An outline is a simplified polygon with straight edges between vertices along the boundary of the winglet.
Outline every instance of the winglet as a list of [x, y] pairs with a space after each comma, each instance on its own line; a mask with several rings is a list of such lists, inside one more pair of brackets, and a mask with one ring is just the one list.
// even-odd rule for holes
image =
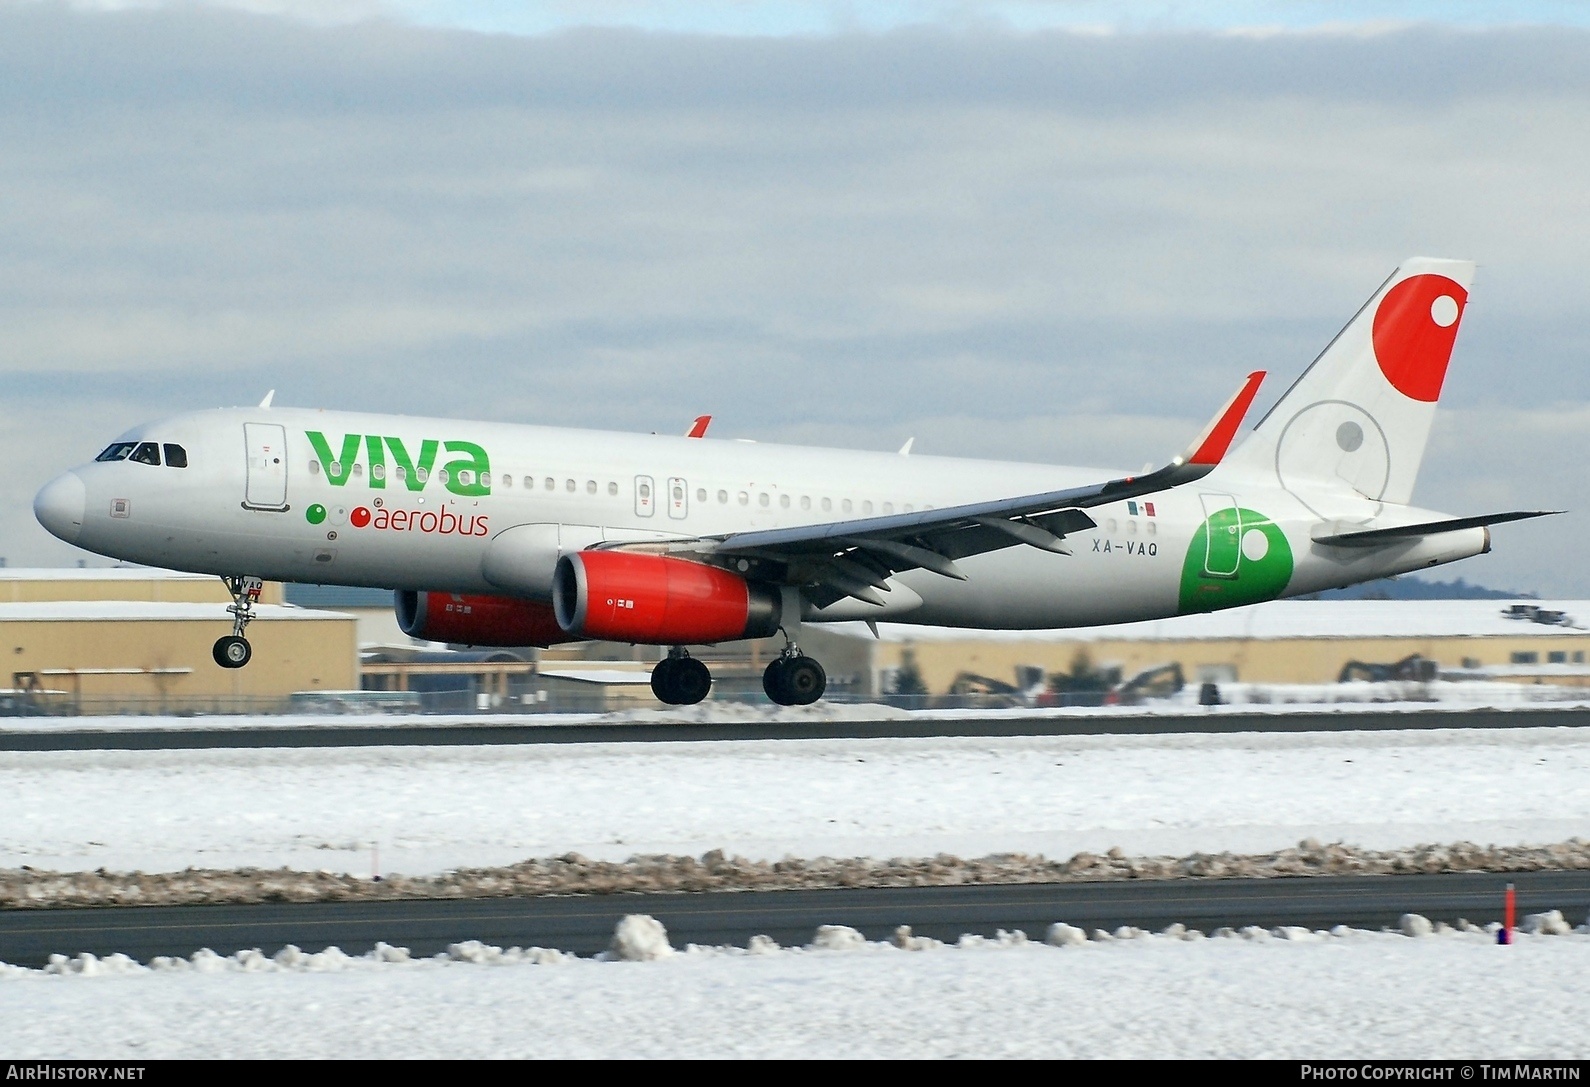
[[701, 438], [705, 436], [712, 417], [711, 415], [703, 415], [696, 418], [687, 432], [685, 436], [689, 438]]
[[271, 408], [276, 389], [271, 389], [262, 400], [259, 405], [260, 408], [266, 409]]
[[1182, 463], [1212, 467], [1219, 464], [1230, 446], [1266, 374], [1263, 370], [1249, 374], [1242, 387], [1237, 391], [1183, 455], [1180, 459]]

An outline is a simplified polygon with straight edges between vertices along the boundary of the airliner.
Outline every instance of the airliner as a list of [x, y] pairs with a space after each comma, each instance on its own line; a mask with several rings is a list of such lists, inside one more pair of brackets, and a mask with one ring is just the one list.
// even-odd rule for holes
[[1029, 629], [1130, 622], [1253, 604], [1433, 567], [1490, 551], [1490, 526], [1555, 511], [1452, 516], [1409, 504], [1474, 272], [1472, 262], [1417, 258], [1402, 263], [1242, 441], [1234, 441], [1265, 373], [1251, 373], [1198, 437], [1165, 467], [1135, 475], [1066, 467], [915, 455], [795, 447], [705, 437], [705, 416], [683, 437], [275, 407], [269, 395], [259, 406], [182, 414], [133, 428], [37, 493], [36, 519], [63, 541], [117, 560], [222, 576], [232, 597], [233, 632], [214, 643], [218, 667], [242, 668], [253, 655], [246, 634], [264, 579], [393, 589], [399, 626], [413, 638], [479, 646], [541, 646], [592, 639], [669, 647], [651, 675], [662, 703], [694, 704], [709, 695], [713, 677], [688, 647], [782, 635], [785, 645], [763, 674], [766, 694], [779, 705], [809, 705], [825, 693], [826, 673], [797, 643], [802, 624], [852, 620], [992, 629]]

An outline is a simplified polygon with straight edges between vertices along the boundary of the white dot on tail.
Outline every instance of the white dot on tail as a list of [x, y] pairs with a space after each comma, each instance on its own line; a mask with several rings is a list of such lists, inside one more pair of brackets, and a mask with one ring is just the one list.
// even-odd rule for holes
[[1449, 295], [1442, 295], [1435, 299], [1431, 306], [1431, 318], [1440, 327], [1449, 327], [1457, 320], [1459, 309], [1456, 300]]
[[1242, 537], [1242, 552], [1244, 557], [1251, 561], [1259, 561], [1265, 557], [1269, 549], [1269, 540], [1263, 531], [1258, 529], [1249, 529]]

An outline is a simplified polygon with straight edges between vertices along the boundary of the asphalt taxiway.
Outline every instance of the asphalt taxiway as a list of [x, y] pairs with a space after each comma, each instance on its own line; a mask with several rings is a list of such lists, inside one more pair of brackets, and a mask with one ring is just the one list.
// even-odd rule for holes
[[1590, 706], [1513, 708], [1239, 712], [1151, 713], [1033, 714], [951, 717], [915, 716], [900, 718], [664, 722], [595, 720], [571, 723], [541, 723], [523, 716], [460, 722], [408, 718], [397, 722], [342, 723], [331, 717], [296, 723], [289, 719], [256, 727], [227, 726], [223, 717], [212, 727], [184, 719], [181, 724], [106, 728], [85, 719], [62, 717], [18, 719], [0, 732], [0, 751], [159, 750], [234, 748], [286, 748], [687, 742], [795, 739], [835, 739], [1203, 734], [1265, 732], [1376, 731], [1437, 728], [1498, 729], [1590, 726]]
[[1405, 912], [1451, 923], [1463, 918], [1478, 924], [1501, 919], [1505, 885], [1516, 883], [1520, 915], [1557, 908], [1576, 924], [1590, 908], [1590, 871], [1149, 881], [677, 894], [629, 894], [460, 900], [425, 900], [0, 911], [0, 962], [42, 966], [51, 954], [124, 953], [142, 962], [158, 955], [187, 956], [204, 947], [225, 954], [255, 947], [271, 955], [289, 943], [311, 952], [333, 945], [350, 954], [364, 953], [380, 941], [429, 956], [467, 939], [502, 946], [540, 946], [586, 955], [606, 949], [616, 923], [628, 913], [649, 914], [664, 923], [676, 948], [689, 943], [744, 946], [753, 935], [764, 934], [786, 946], [809, 943], [818, 924], [849, 925], [872, 939], [887, 939], [899, 924], [940, 940], [1019, 929], [1038, 940], [1059, 920], [1089, 930], [1133, 926], [1154, 931], [1176, 922], [1208, 932], [1222, 926], [1394, 927]]

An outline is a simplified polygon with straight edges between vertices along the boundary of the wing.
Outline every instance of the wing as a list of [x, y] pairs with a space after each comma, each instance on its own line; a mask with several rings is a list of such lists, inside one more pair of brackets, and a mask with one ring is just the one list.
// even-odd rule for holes
[[1187, 450], [1163, 468], [1141, 476], [1115, 479], [1084, 487], [907, 513], [703, 538], [672, 550], [740, 570], [755, 579], [804, 586], [805, 595], [820, 607], [849, 595], [882, 606], [891, 574], [922, 568], [952, 579], [966, 579], [954, 560], [1022, 544], [1061, 554], [1071, 554], [1065, 537], [1097, 526], [1086, 510], [1090, 507], [1153, 494], [1200, 479], [1216, 468], [1230, 445], [1265, 375], [1262, 371], [1251, 374]]

